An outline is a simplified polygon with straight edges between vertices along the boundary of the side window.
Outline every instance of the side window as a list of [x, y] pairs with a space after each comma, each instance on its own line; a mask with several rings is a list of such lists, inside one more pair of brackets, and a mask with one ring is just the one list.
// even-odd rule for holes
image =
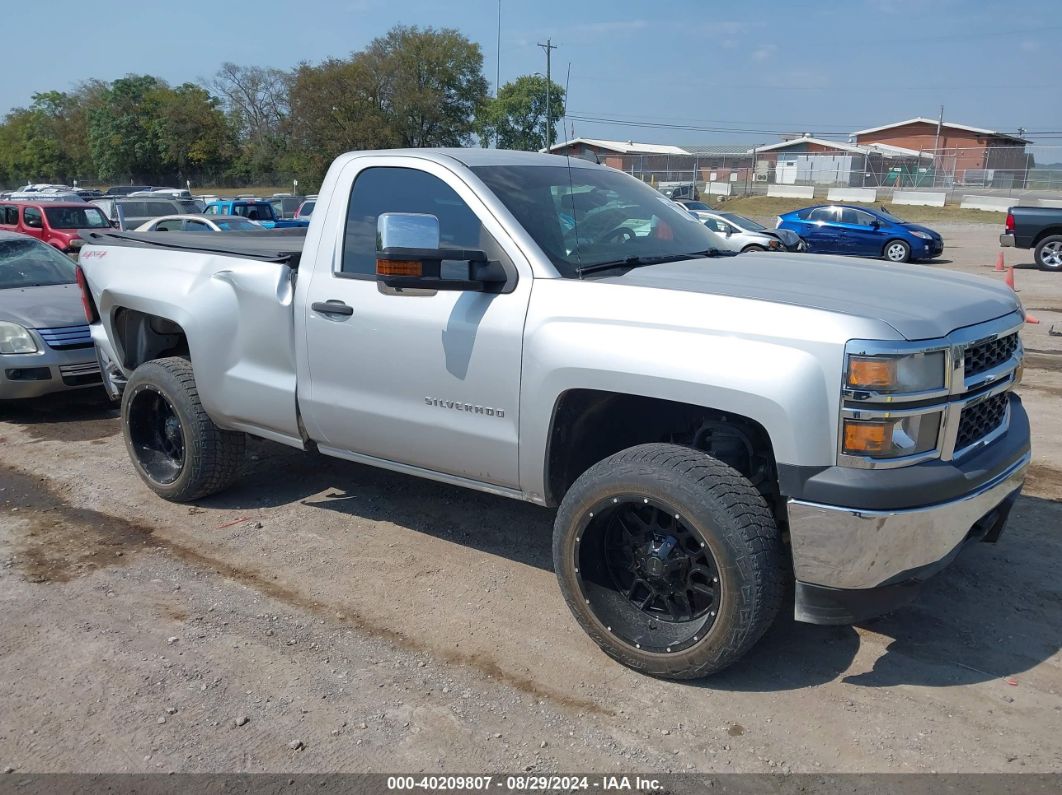
[[16, 226], [18, 222], [18, 208], [10, 205], [0, 207], [0, 223], [10, 226]]
[[840, 215], [840, 222], [846, 224], [853, 225], [870, 226], [875, 219], [868, 213], [851, 208], [841, 208]]
[[833, 222], [835, 219], [835, 215], [834, 208], [830, 207], [820, 207], [813, 210], [807, 215], [807, 220], [812, 221]]
[[155, 231], [181, 231], [183, 223], [182, 219], [169, 219], [159, 222], [154, 226]]
[[423, 213], [435, 215], [439, 219], [441, 248], [483, 249], [492, 260], [502, 259], [504, 255], [496, 242], [483, 227], [479, 219], [455, 191], [435, 176], [415, 169], [373, 166], [359, 173], [352, 188], [348, 209], [341, 269], [343, 273], [376, 276], [376, 232], [378, 215], [388, 212]]
[[27, 227], [36, 228], [42, 228], [43, 224], [41, 212], [37, 208], [27, 207], [23, 213], [24, 222]]
[[208, 232], [212, 231], [210, 226], [200, 220], [192, 219], [185, 222], [185, 231], [198, 232]]

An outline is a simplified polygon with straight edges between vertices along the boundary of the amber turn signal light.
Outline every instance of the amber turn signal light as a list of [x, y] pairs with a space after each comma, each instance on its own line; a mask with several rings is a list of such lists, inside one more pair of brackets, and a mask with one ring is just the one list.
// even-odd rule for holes
[[895, 422], [891, 421], [878, 421], [872, 422], [845, 420], [843, 433], [844, 445], [844, 453], [860, 455], [878, 455], [888, 452], [892, 446], [893, 431]]
[[871, 389], [884, 389], [892, 387], [896, 382], [896, 360], [890, 359], [852, 356], [849, 360], [848, 381], [848, 386], [856, 388]]
[[419, 261], [410, 261], [398, 260], [378, 259], [376, 265], [376, 271], [378, 276], [417, 277], [423, 276], [423, 264]]

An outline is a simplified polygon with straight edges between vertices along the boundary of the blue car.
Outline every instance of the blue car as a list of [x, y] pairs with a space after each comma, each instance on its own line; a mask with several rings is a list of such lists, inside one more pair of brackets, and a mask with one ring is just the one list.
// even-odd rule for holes
[[943, 250], [943, 240], [940, 234], [926, 227], [902, 221], [883, 209], [875, 209], [842, 205], [824, 205], [800, 209], [780, 216], [776, 228], [794, 231], [805, 241], [810, 252], [884, 258], [893, 262], [927, 260], [940, 256]]
[[217, 215], [240, 216], [253, 222], [266, 229], [274, 229], [308, 227], [309, 220], [285, 219], [278, 218], [272, 204], [267, 201], [235, 199], [237, 200], [220, 200], [209, 203], [204, 211], [205, 215]]

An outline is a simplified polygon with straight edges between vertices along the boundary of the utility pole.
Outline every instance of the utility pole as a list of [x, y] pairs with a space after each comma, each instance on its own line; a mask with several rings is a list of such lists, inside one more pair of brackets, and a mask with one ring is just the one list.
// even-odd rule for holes
[[501, 0], [498, 0], [498, 14], [497, 37], [496, 81], [495, 88], [495, 97], [497, 97], [500, 87], [500, 83], [501, 35], [501, 27], [502, 7]]
[[551, 93], [551, 51], [558, 47], [551, 44], [551, 38], [547, 38], [546, 44], [538, 43], [539, 47], [543, 48], [546, 54], [547, 62], [546, 81], [547, 79], [546, 94], [546, 149], [548, 153], [552, 143]]
[[936, 180], [937, 174], [941, 160], [939, 149], [939, 142], [942, 130], [944, 107], [942, 104], [940, 110], [934, 143], [934, 176], [933, 185], [936, 186]]

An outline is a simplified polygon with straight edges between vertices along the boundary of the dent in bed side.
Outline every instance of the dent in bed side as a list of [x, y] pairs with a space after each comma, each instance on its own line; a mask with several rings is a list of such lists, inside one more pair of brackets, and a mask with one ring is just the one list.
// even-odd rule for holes
[[292, 321], [294, 288], [291, 270], [283, 265], [238, 258], [169, 251], [152, 252], [153, 268], [145, 270], [137, 261], [143, 250], [118, 248], [98, 252], [109, 257], [90, 256], [83, 266], [90, 285], [107, 284], [106, 290], [92, 289], [115, 359], [127, 377], [140, 363], [164, 355], [190, 355], [204, 407], [220, 428], [246, 431], [301, 447], [295, 404], [295, 371]]

